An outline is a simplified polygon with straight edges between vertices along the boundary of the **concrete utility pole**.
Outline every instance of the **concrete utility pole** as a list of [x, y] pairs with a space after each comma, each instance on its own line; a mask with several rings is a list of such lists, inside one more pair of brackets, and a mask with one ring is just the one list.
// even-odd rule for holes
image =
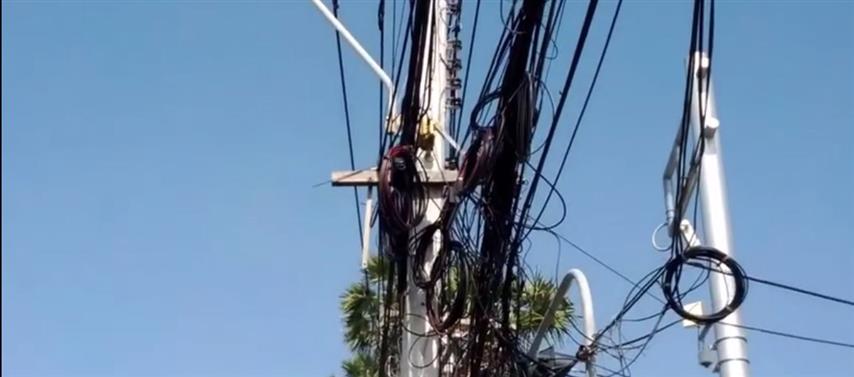
[[[430, 8], [427, 33], [428, 39], [423, 52], [423, 64], [419, 91], [427, 95], [422, 97], [421, 109], [424, 116], [419, 125], [419, 134], [431, 132], [434, 140], [432, 151], [420, 149], [418, 155], [421, 164], [427, 172], [441, 176], [444, 175], [446, 154], [444, 140], [440, 137], [446, 126], [446, 108], [443, 100], [446, 98], [447, 76], [446, 58], [447, 42], [447, 15], [439, 13], [447, 11], [447, 0], [432, 0]], [[434, 335], [426, 336], [433, 331], [427, 318], [425, 291], [410, 283], [407, 288], [400, 353], [400, 377], [437, 377], [439, 373], [439, 363], [437, 357], [439, 350], [439, 337]], [[437, 221], [444, 203], [444, 186], [429, 185], [428, 190], [428, 202], [423, 222], [416, 228], [416, 232]], [[433, 243], [425, 259], [425, 265], [414, 267], [422, 268], [426, 277], [442, 242], [440, 231], [433, 234]], [[408, 282], [414, 281], [411, 273], [413, 266], [410, 265]], [[410, 250], [409, 264], [413, 261], [414, 250]]]
[[[428, 40], [424, 47], [419, 91], [423, 94], [419, 108], [424, 115], [418, 125], [417, 138], [433, 140], [426, 143], [415, 143], [420, 146], [418, 152], [419, 166], [423, 167], [423, 179], [428, 195], [424, 221], [415, 228], [416, 233], [439, 219], [444, 202], [444, 188], [457, 180], [457, 171], [445, 169], [446, 143], [455, 148], [460, 148], [446, 133], [446, 103], [450, 98], [448, 94], [448, 69], [455, 69], [456, 60], [448, 58], [448, 19], [447, 12], [458, 10], [458, 0], [431, 0], [430, 4], [427, 34]], [[439, 373], [439, 363], [436, 359], [439, 349], [439, 337], [434, 334], [427, 317], [425, 292], [413, 284], [408, 284], [402, 319], [404, 328], [401, 339], [399, 377], [437, 377]], [[389, 106], [394, 110], [394, 89], [388, 76], [345, 28], [319, 0], [312, 1], [336, 29], [344, 35], [345, 39], [368, 64], [390, 90]], [[372, 187], [378, 183], [377, 170], [373, 168], [364, 170], [332, 172], [332, 185], [340, 187], [363, 186]], [[362, 266], [366, 267], [370, 237], [370, 220], [372, 209], [372, 199], [367, 199], [362, 247]], [[440, 231], [433, 235], [433, 243], [425, 260], [425, 265], [418, 267], [428, 274], [436, 254], [442, 243]], [[411, 264], [407, 269], [408, 281], [413, 281]], [[397, 114], [392, 114], [391, 120], [395, 119]], [[410, 250], [411, 257], [415, 250]]]
[[[700, 157], [701, 167], [699, 171], [692, 169], [685, 182], [674, 182], [683, 185], [687, 194], [682, 197], [689, 197], [695, 185], [699, 185], [703, 223], [703, 236], [705, 244], [719, 250], [729, 256], [733, 256], [733, 246], [720, 143], [719, 120], [717, 116], [711, 81], [708, 86], [700, 86], [705, 91], [697, 93], [696, 87], [701, 80], [705, 82], [709, 73], [710, 61], [705, 54], [697, 52], [693, 60], [695, 64], [688, 68], [694, 76], [696, 89], [691, 91], [690, 118], [691, 130], [696, 141], [704, 138], [705, 147]], [[749, 377], [749, 362], [747, 354], [747, 341], [743, 330], [737, 326], [741, 325], [740, 309], [735, 311], [719, 322], [714, 324], [715, 338], [713, 346], [717, 353], [716, 371], [723, 377]], [[720, 266], [724, 272], [710, 272], [710, 287], [712, 302], [712, 312], [720, 310], [726, 306], [734, 295], [735, 282], [726, 267]], [[665, 174], [665, 197], [668, 220], [673, 230], [678, 226], [672, 223], [676, 212], [683, 214], [688, 201], [674, 203], [672, 188], [673, 174], [679, 149], [679, 137], [677, 137]], [[701, 112], [705, 112], [705, 124], [701, 124]]]

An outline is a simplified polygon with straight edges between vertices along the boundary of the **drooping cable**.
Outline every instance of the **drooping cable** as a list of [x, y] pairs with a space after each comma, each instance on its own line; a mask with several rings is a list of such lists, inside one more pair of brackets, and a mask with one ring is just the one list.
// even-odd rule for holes
[[[589, 87], [569, 140], [554, 178], [551, 181], [558, 182], [565, 166], [575, 141], [591, 98], [593, 93], [611, 41], [619, 15], [623, 0], [618, 0], [601, 53]], [[539, 222], [555, 190], [551, 189], [546, 197], [539, 213], [535, 218], [535, 222]], [[554, 226], [560, 223], [559, 221]]]
[[[598, 0], [590, 0], [587, 9], [577, 43], [561, 93], [555, 113], [549, 128], [536, 170], [537, 173], [542, 172], [556, 131], [558, 122], [561, 116], [573, 82], [593, 19], [598, 5]], [[534, 176], [531, 183], [523, 205], [520, 211], [520, 218], [526, 218], [535, 194], [539, 180], [538, 176]], [[518, 245], [522, 237], [520, 229], [517, 229], [516, 239], [513, 244]]]
[[[350, 168], [354, 171], [356, 170], [350, 118], [349, 105], [342, 52], [341, 39], [340, 34], [336, 29], [335, 33], [340, 81], [342, 91], [343, 105], [345, 117], [346, 131], [349, 153]], [[361, 211], [359, 203], [358, 187], [353, 187], [354, 200], [356, 211], [356, 220], [358, 227], [359, 244], [361, 247], [363, 230]], [[333, 0], [333, 14], [338, 19], [339, 5], [339, 0]]]

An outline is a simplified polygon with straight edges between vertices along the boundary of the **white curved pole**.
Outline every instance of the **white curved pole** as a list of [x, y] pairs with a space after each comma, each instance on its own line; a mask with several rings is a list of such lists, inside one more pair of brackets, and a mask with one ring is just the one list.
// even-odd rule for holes
[[[593, 305], [592, 296], [588, 282], [583, 272], [577, 269], [570, 269], [562, 280], [560, 285], [540, 325], [529, 350], [529, 357], [536, 358], [538, 352], [542, 341], [554, 320], [554, 315], [558, 308], [561, 299], [568, 291], [573, 281], [577, 281], [580, 292], [580, 302], [584, 323], [584, 338], [582, 341], [585, 346], [591, 346], [596, 334], [596, 329]], [[596, 377], [596, 374], [593, 357], [586, 361], [586, 368], [588, 377]]]

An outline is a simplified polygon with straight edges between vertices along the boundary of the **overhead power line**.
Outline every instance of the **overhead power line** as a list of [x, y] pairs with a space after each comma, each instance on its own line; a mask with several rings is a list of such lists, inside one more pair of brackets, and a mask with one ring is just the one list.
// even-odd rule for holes
[[[602, 50], [592, 79], [572, 132], [567, 146], [564, 151], [561, 162], [552, 182], [556, 185], [564, 169], [578, 132], [597, 83], [601, 69], [608, 51], [619, 15], [623, 1], [619, 0], [616, 6]], [[551, 188], [536, 218], [538, 220], [541, 218], [552, 196], [555, 192], [555, 188]]]
[[773, 282], [768, 280], [758, 278], [751, 276], [747, 276], [746, 278], [751, 281], [799, 293], [826, 300], [832, 301], [851, 306], [854, 306], [854, 301], [849, 300], [831, 296], [824, 294], [780, 283]]
[[[789, 285], [747, 275], [745, 278], [750, 281], [778, 288], [825, 300], [839, 303], [850, 306], [854, 306], [854, 301], [833, 296]], [[733, 275], [728, 271], [724, 271], [720, 269], [714, 269], [707, 265], [696, 263], [689, 263], [689, 265], [700, 268], [702, 268], [729, 275]]]
[[[638, 285], [640, 283], [633, 280], [596, 256], [592, 253], [588, 251], [558, 232], [549, 231], [563, 241], [595, 262], [612, 273], [619, 277], [626, 282], [634, 286]], [[648, 295], [665, 305], [665, 301], [651, 293], [648, 293]]]
[[738, 325], [721, 322], [726, 325], [737, 327], [750, 331], [754, 331], [767, 334], [798, 340], [822, 344], [854, 349], [854, 343], [849, 343], [818, 338], [800, 335], [774, 330], [744, 325]]
[[[335, 33], [339, 70], [339, 74], [342, 92], [347, 137], [349, 152], [349, 160], [351, 170], [356, 170], [350, 118], [348, 97], [347, 92], [345, 74], [343, 60], [340, 34], [336, 29]], [[359, 204], [358, 187], [353, 187], [354, 200], [356, 212], [356, 222], [358, 226], [359, 234], [359, 242], [361, 247], [361, 237], [363, 233], [361, 218], [361, 210]], [[333, 15], [338, 18], [339, 0], [333, 0]]]
[[[468, 47], [469, 50], [466, 58], [464, 78], [461, 95], [462, 101], [459, 111], [459, 115], [456, 121], [456, 128], [454, 131], [453, 136], [455, 139], [459, 139], [459, 130], [462, 128], [465, 104], [465, 99], [470, 75], [469, 75], [474, 48], [476, 34], [480, 12], [481, 0], [477, 0], [475, 7], [474, 19]], [[453, 154], [457, 157], [459, 151], [454, 150]]]
[[[741, 328], [746, 330], [798, 340], [822, 344], [854, 349], [854, 343], [850, 343], [839, 341], [795, 334], [783, 331], [745, 325], [739, 325], [723, 322], [718, 322], [722, 324]], [[551, 232], [578, 251], [623, 280], [634, 286], [638, 284], [615, 268], [594, 255], [593, 253], [583, 248], [557, 232]], [[748, 277], [749, 280], [817, 297], [847, 304], [851, 304], [851, 301], [805, 290], [798, 288], [753, 277]], [[673, 326], [682, 319], [663, 326], [651, 333], [620, 344], [622, 346], [628, 345], [645, 340]], [[651, 293], [647, 292], [649, 296], [663, 303], [663, 300]], [[707, 267], [702, 265], [698, 265], [698, 267]]]
[[[732, 324], [724, 322], [719, 322], [719, 323], [740, 328], [751, 331], [797, 340], [815, 343], [854, 349], [854, 343], [845, 342], [814, 337], [795, 334], [788, 332], [757, 327], [753, 326]], [[624, 347], [647, 339], [674, 326], [683, 320], [678, 319], [647, 334], [619, 344], [618, 347]]]
[[[520, 210], [521, 218], [526, 218], [530, 209], [539, 182], [540, 174], [543, 170], [558, 123], [566, 103], [582, 54], [587, 38], [598, 4], [598, 0], [591, 0], [588, 4], [586, 12], [575, 48], [559, 99], [545, 139], [539, 161], [535, 170], [535, 174], [529, 188], [522, 207]], [[517, 236], [516, 245], [521, 239], [522, 231], [517, 231]]]

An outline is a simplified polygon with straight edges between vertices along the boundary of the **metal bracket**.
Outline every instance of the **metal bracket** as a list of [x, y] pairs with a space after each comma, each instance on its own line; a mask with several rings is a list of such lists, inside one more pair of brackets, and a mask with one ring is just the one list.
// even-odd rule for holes
[[703, 136], [710, 139], [714, 137], [720, 125], [720, 121], [716, 118], [711, 116], [706, 118], [705, 124], [703, 128]]
[[[372, 186], [378, 184], [378, 173], [375, 167], [370, 169], [351, 171], [336, 171], [331, 173], [331, 183], [333, 187]], [[442, 171], [430, 170], [420, 172], [424, 184], [440, 186], [456, 182], [458, 178], [458, 171], [454, 170], [446, 170]]]
[[705, 338], [711, 328], [710, 324], [700, 327], [698, 334], [698, 362], [703, 368], [712, 369], [717, 372], [719, 363], [718, 362], [717, 352], [713, 346], [707, 346], [705, 343]]
[[434, 146], [435, 138], [435, 131], [439, 129], [436, 121], [427, 116], [423, 116], [418, 125], [416, 139], [415, 143], [421, 150], [432, 151]]

